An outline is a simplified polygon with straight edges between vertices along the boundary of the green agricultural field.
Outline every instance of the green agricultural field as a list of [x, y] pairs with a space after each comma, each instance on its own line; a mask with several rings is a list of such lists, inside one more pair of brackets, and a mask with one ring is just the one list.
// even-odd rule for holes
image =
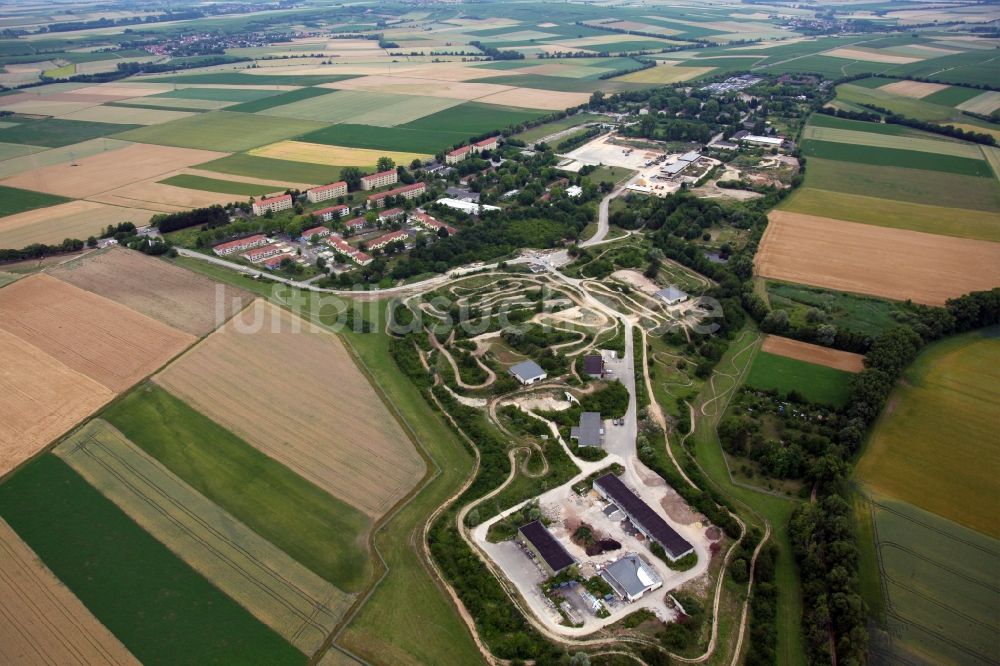
[[940, 90], [921, 99], [930, 103], [948, 106], [955, 107], [981, 94], [983, 91], [979, 89], [956, 86], [950, 86], [950, 87]]
[[996, 212], [1000, 207], [1000, 193], [993, 179], [900, 167], [886, 167], [814, 158], [809, 158], [804, 185], [825, 190], [921, 204]]
[[335, 498], [292, 472], [159, 387], [148, 383], [112, 405], [102, 416], [132, 441], [197, 490], [307, 567], [345, 592], [358, 592], [367, 582], [371, 569], [366, 543], [369, 519], [351, 506]]
[[246, 74], [238, 72], [214, 72], [210, 73], [180, 75], [143, 79], [149, 82], [174, 83], [179, 84], [213, 84], [218, 85], [237, 84], [244, 85], [248, 84], [257, 85], [291, 85], [312, 86], [327, 83], [331, 83], [356, 77], [352, 75], [302, 75]]
[[973, 51], [945, 56], [911, 64], [899, 66], [898, 73], [917, 77], [922, 77], [941, 82], [960, 85], [995, 85], [997, 80], [997, 68], [996, 53], [991, 49]]
[[591, 46], [583, 47], [589, 50], [604, 53], [614, 54], [647, 50], [659, 50], [677, 43], [652, 39], [646, 39], [644, 40], [626, 41], [596, 44]]
[[875, 225], [959, 237], [1000, 242], [1000, 213], [954, 207], [950, 208], [823, 190], [812, 187], [803, 187], [796, 190], [779, 205], [780, 209], [801, 213]]
[[895, 113], [916, 119], [931, 122], [958, 120], [963, 117], [961, 112], [951, 107], [932, 103], [926, 100], [913, 99], [876, 89], [868, 89], [850, 84], [843, 84], [837, 87], [837, 99], [857, 104], [867, 104], [886, 108]]
[[483, 134], [537, 118], [546, 114], [540, 111], [530, 111], [508, 107], [469, 102], [424, 117], [401, 126], [408, 129], [426, 129], [439, 131], [443, 130], [461, 132], [471, 135]]
[[961, 143], [960, 140], [941, 135], [924, 132], [903, 125], [884, 123], [876, 123], [846, 119], [821, 113], [815, 113], [810, 116], [808, 123], [810, 126], [871, 133], [895, 137], [916, 137], [943, 142]]
[[433, 154], [469, 139], [470, 134], [465, 132], [422, 129], [409, 129], [402, 127], [381, 127], [369, 125], [345, 124], [336, 124], [303, 136], [301, 140], [308, 142], [349, 147], [409, 152], [424, 154]]
[[0, 186], [0, 217], [11, 215], [29, 210], [51, 206], [69, 201], [69, 199], [55, 195], [16, 188]]
[[827, 367], [761, 351], [756, 355], [746, 380], [746, 385], [763, 390], [775, 390], [783, 395], [787, 395], [794, 390], [810, 401], [838, 407], [846, 403], [849, 396], [849, 384], [851, 373]]
[[[772, 58], [772, 62], [764, 64], [762, 68], [767, 74], [800, 73], [804, 72], [820, 74], [831, 79], [837, 79], [847, 75], [852, 75], [866, 73], [881, 73], [899, 66], [893, 64], [858, 61], [821, 55], [810, 55], [805, 57], [795, 58]], [[767, 49], [768, 54], [772, 54], [777, 49]], [[861, 91], [865, 88], [856, 87]]]
[[231, 152], [244, 151], [273, 142], [298, 136], [321, 128], [323, 124], [310, 121], [278, 118], [261, 115], [244, 114], [219, 111], [180, 119], [159, 125], [145, 127], [121, 133], [116, 137], [125, 140], [172, 146]]
[[182, 88], [150, 96], [146, 98], [151, 100], [164, 99], [207, 100], [229, 102], [251, 102], [279, 95], [280, 91], [275, 90], [216, 88]]
[[870, 78], [862, 79], [851, 81], [851, 85], [858, 86], [869, 89], [876, 89], [888, 84], [899, 81], [900, 79], [885, 77], [872, 77]]
[[141, 126], [82, 121], [64, 120], [51, 118], [38, 121], [28, 122], [0, 130], [0, 142], [41, 146], [53, 148], [66, 146], [136, 128]]
[[1000, 328], [957, 336], [929, 345], [905, 372], [903, 379], [890, 398], [887, 408], [873, 430], [867, 448], [857, 466], [857, 476], [876, 494], [902, 500], [994, 538], [1000, 538], [1000, 526], [990, 498], [1000, 497], [1000, 443], [996, 436], [996, 416], [1000, 411]]
[[268, 184], [258, 184], [211, 178], [187, 174], [179, 174], [157, 182], [183, 188], [246, 196], [259, 196], [285, 190], [286, 186], [274, 183]]
[[530, 143], [557, 132], [581, 125], [585, 123], [601, 121], [605, 117], [594, 114], [584, 113], [579, 113], [562, 119], [532, 127], [518, 134], [514, 135], [514, 138]]
[[0, 486], [0, 514], [42, 561], [140, 661], [147, 664], [220, 663], [305, 664], [307, 658], [169, 551], [57, 457], [47, 454], [23, 467]]
[[612, 80], [596, 80], [555, 76], [530, 74], [512, 74], [486, 78], [476, 80], [477, 83], [488, 83], [511, 86], [565, 92], [580, 92], [589, 93], [600, 90], [608, 92], [623, 90], [650, 88], [649, 84], [643, 84], [620, 82]]
[[158, 97], [154, 98], [150, 97], [133, 98], [119, 102], [110, 103], [111, 105], [132, 108], [149, 108], [161, 110], [186, 111], [199, 112], [218, 110], [234, 105], [234, 102], [202, 99]]
[[895, 324], [898, 317], [910, 311], [904, 304], [872, 297], [828, 290], [820, 288], [774, 281], [768, 281], [766, 285], [768, 299], [772, 308], [787, 311], [791, 322], [796, 325], [807, 324], [807, 315], [810, 309], [817, 310], [835, 326], [874, 338]]
[[243, 153], [237, 153], [226, 157], [197, 165], [198, 169], [206, 170], [246, 177], [285, 179], [294, 182], [324, 184], [340, 180], [340, 167], [260, 157]]
[[295, 90], [283, 92], [254, 101], [245, 102], [226, 108], [231, 112], [254, 113], [296, 102], [333, 93], [332, 89], [306, 87]]
[[884, 147], [810, 139], [802, 142], [802, 152], [807, 157], [884, 167], [902, 167], [940, 173], [947, 173], [992, 179], [992, 171], [977, 148], [978, 158], [961, 157], [953, 155], [914, 150], [902, 150]]
[[881, 575], [885, 599], [884, 624], [893, 637], [886, 656], [893, 662], [946, 663], [990, 663], [1000, 639], [996, 618], [1000, 615], [1000, 574], [1000, 542], [906, 503], [877, 497], [868, 504], [868, 511], [874, 515], [874, 542], [877, 558], [877, 574]]
[[[873, 131], [825, 127], [810, 123], [803, 130], [802, 139], [897, 150], [913, 151], [958, 157], [979, 161], [983, 160], [983, 154], [979, 144], [946, 139], [937, 135], [912, 131], [907, 134], [892, 134]], [[861, 125], [881, 126], [873, 123], [857, 123]]]

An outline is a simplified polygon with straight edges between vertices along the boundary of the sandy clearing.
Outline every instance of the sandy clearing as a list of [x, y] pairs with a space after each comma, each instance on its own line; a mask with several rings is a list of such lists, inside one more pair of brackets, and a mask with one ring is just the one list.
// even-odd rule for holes
[[772, 211], [769, 216], [770, 221], [755, 259], [756, 272], [761, 276], [841, 290], [942, 306], [946, 299], [977, 290], [990, 289], [1000, 284], [1000, 244], [862, 224], [784, 211]]
[[[11, 333], [0, 330], [0, 413], [3, 417], [0, 421], [0, 474], [5, 474], [35, 454], [50, 442], [114, 397], [113, 393], [97, 382], [67, 367], [46, 353]], [[4, 653], [4, 641], [0, 639], [0, 656]], [[16, 286], [16, 282], [1, 291]], [[0, 637], [6, 636], [0, 628]]]
[[388, 156], [400, 164], [408, 164], [414, 159], [426, 159], [429, 155], [343, 147], [295, 141], [282, 141], [251, 150], [249, 154], [256, 156], [338, 166], [358, 166], [373, 167], [380, 156]]
[[6, 522], [0, 519], [0, 599], [4, 600], [0, 618], [0, 663], [26, 665], [31, 664], [136, 665], [140, 664], [110, 631], [101, 624], [37, 557]]
[[91, 253], [47, 270], [48, 274], [74, 286], [102, 296], [192, 335], [202, 336], [212, 331], [245, 307], [252, 297], [249, 292], [216, 282], [162, 260], [120, 247], [115, 247]]
[[923, 59], [916, 57], [910, 57], [851, 48], [839, 48], [820, 53], [819, 55], [846, 59], [859, 60], [871, 62], [894, 64], [907, 64], [921, 61]]
[[880, 90], [905, 97], [916, 99], [920, 99], [934, 93], [949, 87], [947, 84], [943, 84], [915, 81], [904, 80], [887, 84], [879, 87]]
[[108, 225], [129, 221], [138, 226], [146, 225], [155, 211], [139, 208], [111, 206], [101, 203], [85, 201], [72, 201], [66, 203], [0, 218], [0, 247], [25, 247], [34, 243], [58, 243], [67, 238], [78, 238], [83, 239], [104, 229]]
[[131, 144], [121, 149], [84, 157], [76, 157], [75, 166], [69, 161], [37, 169], [4, 179], [0, 184], [56, 194], [74, 198], [86, 198], [103, 192], [107, 192], [141, 180], [154, 178], [182, 168], [224, 157], [229, 153], [186, 148], [141, 144]]
[[259, 299], [227, 324], [155, 377], [156, 382], [293, 471], [373, 517], [381, 516], [407, 493], [424, 473], [424, 464], [410, 440], [356, 365], [338, 337]]
[[194, 112], [164, 110], [160, 109], [133, 108], [104, 106], [94, 106], [64, 115], [59, 118], [66, 120], [73, 120], [125, 124], [153, 125], [165, 123], [192, 115]]
[[1000, 92], [992, 91], [987, 91], [960, 104], [956, 108], [961, 110], [984, 115], [991, 115], [996, 109], [1000, 108]]
[[98, 382], [112, 391], [120, 392], [154, 371], [196, 340], [192, 335], [184, 333], [108, 299], [96, 295], [44, 274], [35, 274], [0, 289], [0, 328], [27, 341], [72, 369]]
[[476, 102], [521, 108], [547, 110], [561, 110], [587, 103], [591, 94], [585, 93], [563, 92], [524, 88], [514, 88], [474, 99]]
[[465, 100], [471, 100], [512, 89], [504, 85], [457, 81], [436, 80], [401, 76], [371, 75], [327, 84], [320, 84], [321, 87], [350, 90], [360, 90], [401, 94], [407, 94]]
[[89, 423], [57, 447], [54, 452], [138, 524], [194, 569], [305, 654], [317, 651], [353, 599], [298, 563], [285, 553], [189, 486], [155, 459], [137, 447], [119, 431], [105, 421], [98, 419]]
[[809, 343], [773, 335], [767, 335], [761, 347], [762, 351], [810, 363], [816, 364], [853, 373], [860, 372], [864, 368], [862, 355], [833, 349]]

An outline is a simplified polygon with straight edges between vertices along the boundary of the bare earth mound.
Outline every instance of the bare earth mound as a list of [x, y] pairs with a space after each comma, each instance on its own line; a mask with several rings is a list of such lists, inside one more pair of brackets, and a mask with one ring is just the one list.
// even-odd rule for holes
[[[0, 475], [4, 474], [29, 458], [54, 439], [111, 399], [114, 394], [102, 385], [67, 367], [42, 351], [14, 335], [0, 330], [0, 428]], [[0, 663], [11, 663], [1, 659]]]
[[863, 369], [863, 355], [833, 349], [796, 340], [768, 334], [763, 341], [762, 351], [806, 362], [854, 373], [859, 372]]
[[383, 514], [412, 488], [424, 472], [424, 465], [407, 436], [334, 334], [317, 328], [279, 308], [259, 300], [154, 378], [158, 383], [200, 411], [305, 478], [375, 518]]
[[70, 368], [98, 382], [112, 391], [120, 392], [154, 371], [193, 342], [195, 338], [112, 301], [83, 290], [44, 274], [38, 274], [18, 281], [0, 290], [0, 328], [30, 343]]
[[990, 289], [1000, 284], [1000, 243], [957, 238], [868, 225], [784, 211], [772, 211], [769, 216], [770, 221], [755, 259], [756, 272], [761, 276], [829, 288], [941, 306], [946, 299], [977, 290]]
[[240, 289], [212, 281], [206, 278], [163, 261], [124, 248], [112, 248], [106, 251], [91, 253], [78, 259], [62, 264], [47, 272], [52, 276], [85, 290], [105, 297], [175, 328], [200, 337], [212, 331], [245, 307], [253, 295]]
[[91, 664], [130, 665], [139, 663], [128, 651], [39, 560], [4, 520], [0, 520], [0, 597], [3, 601], [3, 611], [0, 615], [0, 664]]

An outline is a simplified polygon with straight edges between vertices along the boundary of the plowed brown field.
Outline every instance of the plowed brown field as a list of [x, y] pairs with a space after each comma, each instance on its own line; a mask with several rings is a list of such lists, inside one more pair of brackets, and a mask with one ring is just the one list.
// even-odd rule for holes
[[756, 273], [762, 276], [787, 281], [934, 305], [942, 305], [946, 299], [977, 290], [989, 289], [1000, 285], [1000, 243], [943, 236], [892, 228], [880, 227], [785, 211], [772, 211], [769, 216], [770, 221], [755, 259]]
[[135, 665], [139, 663], [128, 651], [37, 558], [4, 520], [0, 521], [0, 663], [21, 665], [36, 664], [80, 664]]
[[0, 328], [21, 338], [70, 368], [96, 381], [114, 392], [122, 391], [154, 371], [196, 340], [194, 336], [177, 330], [108, 299], [96, 295], [44, 274], [39, 274], [22, 279], [0, 290]]
[[763, 341], [762, 351], [802, 361], [825, 366], [836, 369], [854, 373], [863, 370], [863, 355], [833, 349], [796, 340], [768, 334]]
[[4, 474], [37, 453], [40, 449], [111, 399], [115, 395], [102, 385], [67, 367], [32, 345], [14, 335], [0, 330], [0, 475]]
[[249, 293], [237, 288], [221, 284], [163, 261], [124, 248], [112, 248], [105, 251], [94, 252], [49, 270], [50, 275], [80, 288], [110, 299], [180, 330], [199, 336], [209, 333], [245, 307], [252, 297]]
[[355, 364], [337, 336], [313, 326], [283, 310], [259, 300], [154, 378], [158, 383], [234, 433], [320, 487], [374, 517], [382, 515], [412, 488], [424, 472], [424, 465], [409, 438]]

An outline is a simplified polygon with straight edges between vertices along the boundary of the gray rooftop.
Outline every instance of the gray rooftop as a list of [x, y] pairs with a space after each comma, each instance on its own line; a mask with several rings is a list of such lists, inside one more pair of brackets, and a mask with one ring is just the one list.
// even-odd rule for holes
[[662, 582], [660, 576], [637, 555], [629, 554], [610, 564], [603, 570], [603, 577], [619, 592], [632, 596], [640, 595], [651, 587]]
[[576, 439], [580, 446], [601, 446], [603, 442], [603, 424], [600, 413], [596, 412], [582, 412], [579, 425], [571, 428], [571, 438]]
[[687, 293], [673, 285], [656, 292], [656, 296], [664, 300], [669, 301], [683, 300], [689, 297]]
[[697, 151], [689, 151], [678, 158], [679, 161], [690, 162], [696, 161], [700, 157], [700, 153]]
[[681, 172], [689, 166], [691, 162], [683, 161], [677, 161], [662, 168], [661, 171], [664, 173], [671, 175], [675, 175]]
[[535, 361], [529, 360], [517, 364], [511, 367], [508, 371], [523, 381], [527, 381], [545, 374], [545, 372]]

